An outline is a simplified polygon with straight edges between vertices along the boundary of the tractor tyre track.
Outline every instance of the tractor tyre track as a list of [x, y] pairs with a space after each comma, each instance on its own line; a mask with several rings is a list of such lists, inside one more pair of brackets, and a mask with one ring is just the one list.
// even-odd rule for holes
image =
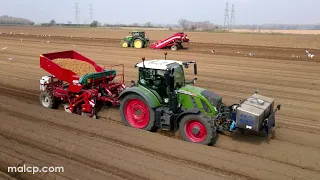
[[[8, 111], [6, 113], [16, 117], [19, 118], [23, 118], [28, 121], [32, 121], [35, 123], [44, 124], [50, 126], [58, 127], [58, 129], [63, 129], [70, 132], [76, 132], [79, 134], [84, 134], [91, 137], [96, 137], [101, 139], [105, 139], [106, 137], [95, 134], [90, 133], [72, 128], [68, 126], [63, 126], [59, 124], [57, 124], [35, 117], [26, 115], [25, 113], [21, 113], [16, 111], [12, 111], [7, 109]], [[166, 159], [172, 159], [177, 162], [182, 162], [180, 163], [187, 164], [185, 163], [195, 166], [200, 167], [209, 171], [217, 171], [216, 167], [214, 168], [208, 167], [207, 165], [199, 163], [192, 161], [188, 161], [184, 159], [179, 158], [165, 154], [157, 152], [155, 152], [151, 150], [142, 148], [133, 144], [123, 143], [125, 142], [119, 142], [119, 141], [115, 139], [111, 139], [107, 138], [109, 140], [107, 141], [112, 141], [113, 143], [117, 143], [122, 145], [126, 147], [132, 147], [132, 148], [147, 152], [151, 154], [155, 154], [158, 156], [164, 157]], [[223, 175], [229, 174], [231, 173], [227, 172]], [[3, 108], [2, 107], [2, 112], [3, 110], [7, 108]], [[220, 170], [217, 172], [221, 173]], [[240, 152], [238, 153], [242, 153], [244, 152]]]
[[[28, 91], [21, 89], [16, 89], [13, 87], [0, 86], [0, 92], [5, 94], [9, 92], [10, 97], [15, 97], [19, 99], [22, 98], [33, 102], [31, 103], [36, 103], [39, 102], [34, 99], [37, 95], [36, 91]], [[221, 136], [221, 137], [218, 141], [222, 143], [218, 143], [215, 147], [225, 149], [234, 152], [241, 153], [262, 158], [266, 158], [266, 156], [265, 155], [255, 154], [254, 151], [250, 153], [246, 153], [245, 149], [241, 150], [234, 148], [226, 146], [225, 146], [223, 141], [229, 139], [227, 138], [223, 138], [223, 136]], [[121, 121], [114, 119], [116, 118], [114, 117], [119, 115], [114, 113], [119, 112], [115, 109], [111, 108], [106, 111], [110, 111], [106, 114], [109, 116], [102, 116], [100, 119], [104, 120], [109, 121], [115, 124], [123, 125]], [[272, 160], [276, 162], [283, 163], [294, 166], [299, 167], [305, 168], [310, 170], [317, 171], [320, 169], [320, 167], [315, 166], [311, 166], [311, 169], [309, 166], [301, 165], [300, 166], [295, 163], [285, 162], [287, 161], [277, 158], [271, 158]], [[174, 133], [172, 136], [170, 133], [159, 133], [170, 137], [177, 138]], [[248, 137], [250, 138], [245, 138], [249, 141], [252, 141], [252, 138]], [[243, 141], [242, 144], [246, 140], [241, 140]], [[23, 115], [19, 116], [23, 118]], [[241, 147], [240, 143], [238, 147]], [[243, 135], [242, 138], [243, 138], [245, 137]], [[29, 97], [27, 98], [24, 97]], [[41, 121], [40, 119], [39, 122]], [[257, 138], [259, 137], [254, 137]]]
[[[24, 101], [30, 104], [39, 104], [39, 100], [38, 99], [39, 95], [39, 91], [31, 90], [24, 89], [15, 87], [10, 85], [0, 83], [0, 95], [10, 97]], [[118, 113], [118, 109], [117, 109], [110, 107], [106, 107], [106, 108], [102, 110], [99, 114], [103, 114], [98, 118], [100, 119], [112, 122], [116, 124], [120, 124], [123, 125], [123, 124], [120, 119], [120, 115], [116, 113]], [[285, 127], [279, 126], [279, 128], [286, 129], [292, 131], [301, 131], [307, 133], [311, 133], [320, 134], [320, 132], [316, 131], [317, 132], [305, 130], [304, 128], [292, 127]], [[293, 140], [289, 140], [285, 138], [278, 139], [277, 137], [275, 138], [279, 140], [286, 142], [293, 143]], [[313, 147], [315, 146], [311, 146], [310, 145], [312, 144], [304, 144], [303, 141], [296, 144], [298, 144], [304, 146]], [[173, 137], [170, 133], [166, 133], [168, 137]], [[316, 146], [315, 147], [320, 149], [320, 146]], [[64, 110], [61, 107], [60, 110]], [[117, 117], [119, 118], [114, 118]]]
[[[25, 113], [21, 113], [17, 111], [12, 111], [1, 106], [0, 112], [15, 117], [19, 119], [24, 119], [24, 121], [31, 121], [38, 124], [43, 124], [49, 126], [69, 132], [73, 132], [83, 136], [91, 137], [108, 141], [119, 145], [124, 147], [128, 147], [142, 151], [150, 154], [151, 155], [155, 155], [163, 158], [168, 160], [172, 160], [178, 162], [182, 164], [186, 164], [210, 171], [218, 174], [222, 174], [224, 176], [233, 176], [242, 179], [255, 179], [253, 178], [247, 177], [243, 175], [223, 170], [216, 167], [211, 167], [206, 164], [204, 164], [193, 161], [186, 160], [178, 157], [173, 156], [152, 150], [139, 146], [108, 137], [93, 133], [92, 133], [71, 127], [46, 121], [37, 117], [26, 115]], [[18, 142], [23, 142], [29, 145], [33, 144], [34, 148], [41, 149], [45, 151], [49, 151], [48, 149], [44, 149], [45, 145], [41, 146], [38, 146], [26, 140], [24, 140], [20, 137], [12, 137], [7, 135], [7, 133], [0, 132], [2, 136], [14, 139], [20, 141]], [[86, 157], [64, 157], [66, 158], [73, 159], [77, 161], [81, 162], [81, 159]], [[59, 150], [55, 150], [50, 153], [55, 153], [59, 152]], [[64, 155], [58, 154], [62, 157]], [[93, 166], [94, 163], [89, 165]], [[100, 166], [95, 168], [101, 168]], [[137, 178], [141, 180], [141, 177]], [[129, 175], [129, 177], [131, 176], [133, 175]], [[36, 142], [39, 143], [41, 142]]]

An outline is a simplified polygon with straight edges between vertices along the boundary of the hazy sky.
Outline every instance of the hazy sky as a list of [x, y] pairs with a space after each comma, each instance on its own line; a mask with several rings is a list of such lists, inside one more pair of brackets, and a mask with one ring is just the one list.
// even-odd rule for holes
[[[60, 23], [65, 23], [69, 21], [75, 22], [75, 2], [79, 2], [80, 18], [81, 23], [90, 21], [89, 8], [89, 4], [92, 4], [94, 11], [94, 18], [102, 23], [144, 23], [148, 21], [156, 23], [166, 23], [170, 24], [177, 23], [180, 18], [183, 18], [194, 21], [203, 21], [208, 20], [217, 24], [223, 24], [224, 20], [224, 12], [226, 0], [0, 0], [0, 15], [6, 15], [26, 18], [35, 21], [36, 23], [43, 22], [48, 22], [53, 19]], [[231, 11], [231, 4], [235, 4], [235, 20], [236, 24], [257, 24], [272, 23], [303, 24], [309, 24], [320, 23], [320, 0], [228, 0], [229, 4], [229, 8]]]

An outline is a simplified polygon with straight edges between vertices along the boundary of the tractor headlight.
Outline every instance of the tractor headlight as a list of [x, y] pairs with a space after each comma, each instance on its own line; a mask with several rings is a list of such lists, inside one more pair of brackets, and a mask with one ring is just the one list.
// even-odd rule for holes
[[169, 99], [168, 98], [164, 98], [164, 102], [167, 103], [169, 102]]

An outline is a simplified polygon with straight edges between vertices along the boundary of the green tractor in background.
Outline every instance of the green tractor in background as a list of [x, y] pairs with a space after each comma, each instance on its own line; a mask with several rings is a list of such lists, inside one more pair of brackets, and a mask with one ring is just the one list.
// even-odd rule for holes
[[128, 126], [135, 128], [153, 131], [159, 128], [166, 131], [179, 131], [180, 136], [186, 141], [208, 145], [216, 143], [217, 132], [226, 130], [232, 132], [242, 130], [246, 130], [256, 132], [263, 132], [263, 134], [269, 136], [269, 131], [275, 129], [275, 122], [274, 113], [281, 108], [279, 104], [276, 110], [273, 110], [273, 99], [262, 96], [256, 93], [244, 101], [229, 106], [223, 103], [221, 96], [205, 89], [191, 85], [195, 84], [196, 78], [189, 82], [185, 80], [185, 75], [184, 68], [188, 68], [190, 64], [194, 64], [194, 74], [197, 75], [197, 65], [195, 61], [188, 62], [184, 62], [172, 60], [150, 60], [146, 61], [143, 57], [142, 62], [136, 64], [135, 68], [139, 68], [139, 75], [137, 83], [133, 81], [131, 87], [127, 87], [120, 95], [120, 113], [123, 123]]
[[128, 36], [123, 39], [120, 44], [123, 48], [131, 47], [140, 48], [144, 48], [148, 46], [150, 42], [150, 40], [146, 37], [145, 36], [145, 32], [143, 31], [133, 31], [132, 33], [131, 31], [131, 36]]

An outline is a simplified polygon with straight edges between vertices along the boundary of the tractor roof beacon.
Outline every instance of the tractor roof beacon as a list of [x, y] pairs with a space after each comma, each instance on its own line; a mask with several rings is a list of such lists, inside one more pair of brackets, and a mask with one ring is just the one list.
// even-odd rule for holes
[[145, 61], [144, 57], [142, 62], [136, 64], [135, 67], [139, 69], [139, 74], [137, 83], [133, 80], [131, 87], [127, 87], [120, 95], [120, 110], [121, 118], [125, 125], [145, 130], [152, 131], [158, 128], [169, 131], [179, 131], [181, 137], [186, 141], [190, 142], [210, 145], [216, 143], [216, 132], [225, 130], [233, 132], [239, 130], [243, 130], [251, 132], [263, 133], [269, 137], [269, 132], [275, 128], [275, 112], [280, 109], [280, 105], [273, 111], [274, 100], [255, 93], [247, 99], [239, 103], [228, 106], [223, 103], [221, 96], [203, 88], [193, 86], [197, 78], [186, 82], [184, 68], [188, 68], [190, 64], [194, 64], [194, 74], [197, 75], [197, 66], [196, 61], [184, 62], [166, 59], [167, 52], [164, 60], [158, 59]]

